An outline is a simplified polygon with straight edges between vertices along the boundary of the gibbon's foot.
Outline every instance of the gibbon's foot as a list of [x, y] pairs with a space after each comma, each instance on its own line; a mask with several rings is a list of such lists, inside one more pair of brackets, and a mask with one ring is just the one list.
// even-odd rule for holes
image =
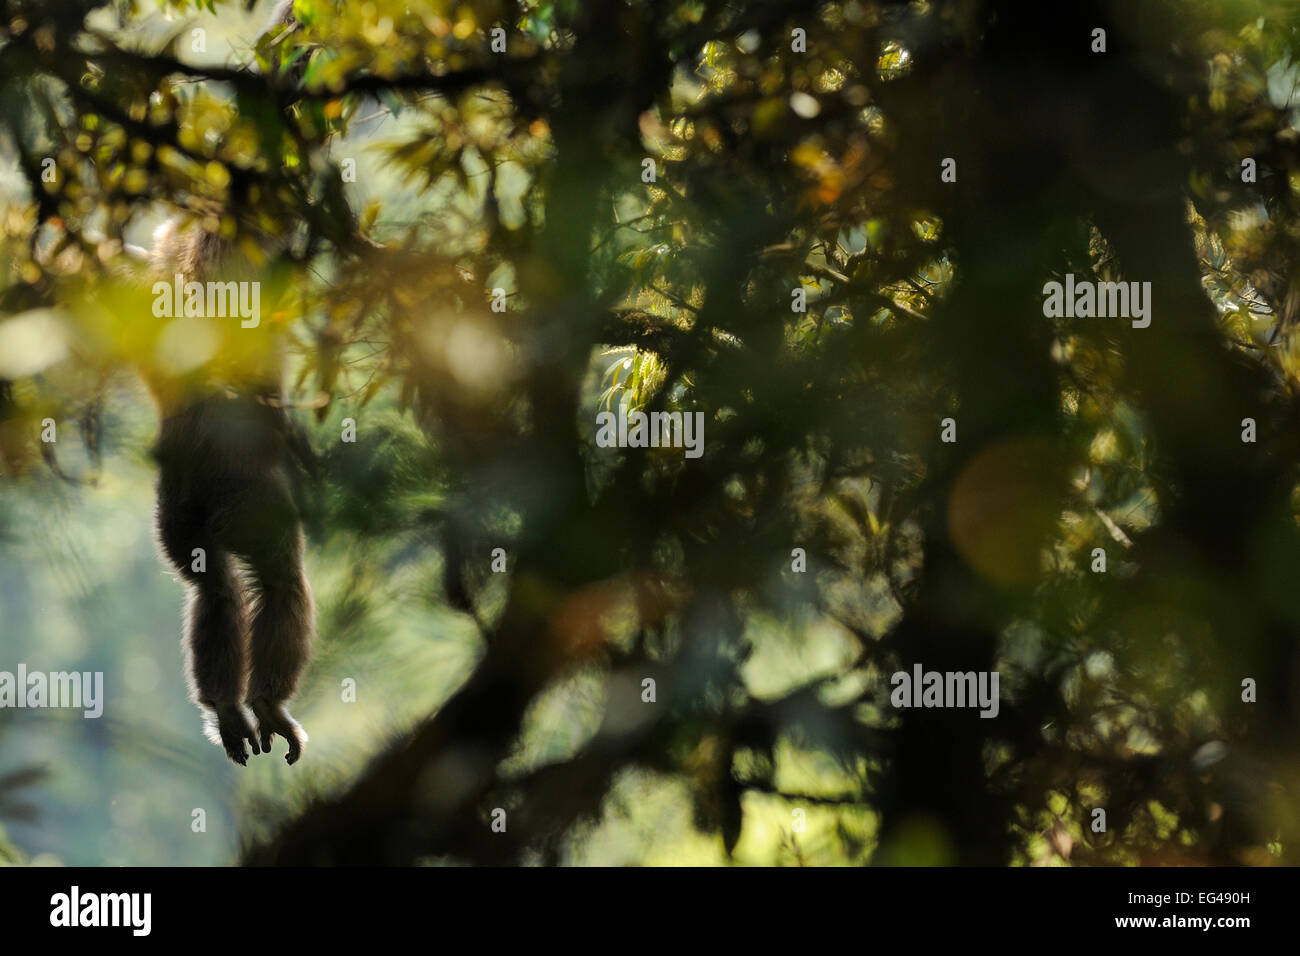
[[260, 753], [257, 735], [244, 709], [238, 705], [224, 705], [207, 714], [207, 735], [209, 739], [223, 747], [230, 759], [241, 766], [246, 766], [248, 758], [245, 743], [249, 745], [255, 755]]
[[288, 751], [285, 758], [287, 764], [293, 765], [301, 755], [303, 746], [308, 740], [308, 736], [303, 728], [290, 714], [284, 701], [274, 701], [267, 699], [256, 699], [249, 702], [257, 720], [262, 750], [270, 754], [272, 736], [277, 734], [285, 738], [288, 745]]

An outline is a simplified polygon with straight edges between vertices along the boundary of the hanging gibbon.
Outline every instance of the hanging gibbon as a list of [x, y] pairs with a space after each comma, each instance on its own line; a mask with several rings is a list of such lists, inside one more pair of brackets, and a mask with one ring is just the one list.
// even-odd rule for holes
[[[308, 736], [287, 709], [309, 656], [315, 629], [314, 600], [304, 568], [304, 540], [299, 508], [304, 446], [285, 409], [282, 390], [283, 352], [280, 336], [257, 317], [208, 315], [200, 321], [221, 323], [222, 355], [185, 375], [145, 374], [160, 407], [161, 427], [154, 453], [158, 463], [156, 530], [161, 550], [186, 584], [188, 593], [182, 641], [191, 697], [204, 711], [206, 733], [237, 764], [246, 765], [248, 754], [270, 753], [274, 736], [286, 739], [288, 764], [297, 762]], [[174, 217], [155, 231], [152, 254], [156, 294], [168, 296], [173, 315], [181, 314], [181, 291], [214, 289], [229, 306], [243, 283], [260, 283], [258, 266], [236, 242]], [[292, 0], [278, 3], [267, 29], [292, 24]], [[221, 365], [230, 350], [239, 360]], [[277, 240], [260, 243], [263, 253]]]

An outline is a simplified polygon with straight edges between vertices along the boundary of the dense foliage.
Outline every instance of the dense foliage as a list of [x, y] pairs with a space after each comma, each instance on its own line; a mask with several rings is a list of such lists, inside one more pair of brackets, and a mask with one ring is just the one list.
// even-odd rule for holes
[[[174, 208], [273, 257], [278, 302], [263, 330], [291, 337], [292, 395], [322, 465], [309, 516], [323, 646], [304, 699], [313, 745], [286, 795], [280, 765], [243, 783], [242, 860], [253, 862], [486, 862], [1111, 863], [1300, 861], [1300, 702], [1297, 354], [1291, 327], [1300, 309], [1300, 23], [1287, 3], [1070, 2], [1032, 19], [983, 0], [914, 3], [699, 0], [296, 2], [297, 28], [264, 32], [234, 4], [102, 2], [0, 0], [0, 149], [15, 168], [0, 219], [0, 462], [0, 545], [26, 557], [0, 568], [0, 629], [32, 661], [48, 646], [30, 556], [77, 565], [93, 589], [46, 588], [40, 601], [83, 603], [73, 627], [110, 676], [176, 632], [172, 591], [135, 617], [110, 594], [155, 592], [158, 568], [126, 572], [105, 540], [70, 557], [38, 532], [73, 502], [119, 493], [146, 529], [149, 416], [137, 371], [240, 359], [237, 328], [218, 339], [154, 318], [130, 249]], [[170, 655], [158, 679], [116, 687], [165, 686], [173, 725], [77, 743], [159, 780], [202, 748]], [[891, 673], [924, 668], [1001, 673], [1001, 713], [890, 707]], [[1065, 277], [1152, 283], [1150, 327], [1114, 318], [1045, 318], [1042, 286]], [[596, 412], [620, 408], [704, 414], [704, 450], [596, 447]], [[189, 835], [189, 793], [148, 811], [181, 836]], [[42, 463], [38, 435], [45, 416], [68, 424]], [[117, 849], [61, 852], [87, 861], [140, 859]], [[373, 709], [337, 701], [349, 675]], [[141, 812], [113, 816], [132, 841]], [[509, 571], [492, 573], [492, 549], [505, 548]], [[230, 783], [217, 752], [206, 779]]]

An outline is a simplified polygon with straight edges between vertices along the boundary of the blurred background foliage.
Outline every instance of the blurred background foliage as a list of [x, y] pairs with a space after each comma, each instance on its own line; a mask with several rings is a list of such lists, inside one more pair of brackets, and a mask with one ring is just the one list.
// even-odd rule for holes
[[[89, 721], [62, 711], [0, 711], [0, 859], [87, 864], [338, 863], [1155, 864], [1300, 862], [1300, 686], [1297, 497], [1300, 276], [1300, 12], [1289, 1], [1062, 3], [1046, 18], [984, 0], [804, 3], [793, 0], [296, 1], [296, 27], [267, 26], [269, 9], [209, 0], [0, 1], [0, 669], [104, 671], [106, 715]], [[202, 739], [180, 675], [180, 589], [155, 556], [151, 527], [153, 406], [139, 378], [220, 370], [227, 378], [287, 340], [290, 396], [322, 467], [306, 513], [321, 639], [296, 711], [313, 738], [300, 766], [259, 758], [239, 772]], [[267, 278], [259, 329], [154, 317], [139, 255], [156, 225], [177, 212], [241, 245]], [[890, 673], [923, 667], [1001, 672], [1001, 715], [889, 707]], [[1042, 316], [1042, 286], [1063, 276], [1153, 283], [1152, 323]], [[595, 412], [619, 408], [705, 413], [704, 453], [595, 447]], [[56, 445], [38, 441], [44, 417], [58, 421]], [[509, 811], [505, 834], [488, 827], [495, 807]], [[939, 441], [943, 418], [956, 420], [957, 443]]]

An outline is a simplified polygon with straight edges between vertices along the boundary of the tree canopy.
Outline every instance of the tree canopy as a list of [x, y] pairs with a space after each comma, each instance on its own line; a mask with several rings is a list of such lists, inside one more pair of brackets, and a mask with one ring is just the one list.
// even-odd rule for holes
[[[19, 846], [89, 862], [157, 860], [172, 838], [136, 843], [145, 818], [187, 835], [196, 793], [223, 793], [235, 809], [218, 858], [254, 863], [639, 862], [1066, 864], [1300, 862], [1300, 656], [1296, 315], [1300, 304], [1300, 24], [1290, 3], [1070, 2], [1036, 17], [986, 0], [800, 3], [793, 0], [295, 1], [295, 25], [270, 27], [235, 2], [0, 2], [0, 647], [108, 675], [108, 730], [56, 727], [83, 766], [0, 757], [0, 816], [9, 784], [30, 803], [54, 787], [53, 812], [111, 823], [114, 842], [58, 846], [37, 823], [11, 827]], [[265, 335], [288, 340], [290, 394], [319, 465], [307, 512], [322, 645], [302, 697], [314, 747], [298, 768], [256, 769], [234, 783], [186, 714], [174, 645], [176, 591], [149, 561], [148, 449], [154, 418], [139, 376], [251, 361]], [[266, 261], [265, 322], [255, 331], [157, 317], [136, 248], [174, 212]], [[1000, 674], [999, 714], [891, 704], [891, 676], [914, 669]], [[597, 414], [702, 413], [702, 455], [670, 447], [601, 447]], [[1146, 283], [1149, 322], [1045, 308], [1046, 283]], [[199, 766], [200, 782], [150, 802], [126, 781]], [[0, 710], [5, 746], [39, 717]], [[109, 775], [132, 812], [101, 807]]]

